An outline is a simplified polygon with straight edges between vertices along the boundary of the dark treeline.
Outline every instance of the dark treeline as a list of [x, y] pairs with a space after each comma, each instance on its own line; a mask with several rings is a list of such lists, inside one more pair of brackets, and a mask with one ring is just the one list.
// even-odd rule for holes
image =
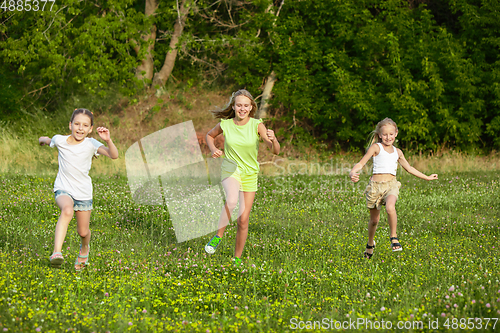
[[[500, 1], [494, 0], [245, 0], [109, 0], [66, 0], [53, 2], [38, 2], [40, 10], [34, 11], [34, 1], [6, 1], [0, 17], [0, 50], [2, 61], [0, 68], [0, 116], [7, 117], [35, 108], [48, 112], [72, 95], [80, 93], [94, 94], [98, 98], [114, 88], [131, 95], [139, 88], [159, 88], [173, 80], [200, 85], [231, 85], [248, 88], [255, 96], [261, 95], [261, 116], [276, 117], [288, 123], [288, 134], [308, 134], [346, 149], [361, 148], [376, 122], [387, 116], [393, 118], [400, 127], [400, 147], [416, 150], [435, 150], [441, 147], [492, 150], [500, 147], [500, 23]], [[269, 104], [269, 113], [263, 106]]]

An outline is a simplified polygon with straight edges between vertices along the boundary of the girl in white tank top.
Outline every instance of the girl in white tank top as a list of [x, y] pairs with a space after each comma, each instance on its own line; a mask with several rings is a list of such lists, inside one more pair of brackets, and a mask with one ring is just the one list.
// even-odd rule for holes
[[384, 147], [381, 143], [376, 143], [379, 147], [379, 153], [373, 157], [373, 174], [391, 174], [396, 176], [397, 168], [399, 157], [397, 150], [392, 144], [389, 149], [391, 149], [394, 151], [391, 153], [387, 152]]
[[399, 194], [399, 189], [401, 185], [396, 179], [397, 166], [398, 162], [409, 173], [423, 179], [428, 180], [438, 179], [437, 173], [427, 176], [410, 165], [405, 158], [403, 152], [399, 149], [393, 146], [398, 131], [396, 123], [391, 118], [386, 118], [377, 124], [371, 144], [363, 158], [353, 168], [349, 174], [349, 176], [353, 182], [359, 181], [359, 173], [370, 158], [373, 158], [373, 174], [365, 191], [367, 203], [367, 207], [370, 211], [370, 220], [368, 226], [368, 240], [364, 254], [364, 257], [369, 259], [372, 257], [375, 246], [374, 238], [378, 223], [380, 219], [380, 210], [382, 205], [386, 206], [390, 231], [391, 251], [401, 251], [402, 247], [397, 238], [397, 214], [395, 209], [395, 205]]

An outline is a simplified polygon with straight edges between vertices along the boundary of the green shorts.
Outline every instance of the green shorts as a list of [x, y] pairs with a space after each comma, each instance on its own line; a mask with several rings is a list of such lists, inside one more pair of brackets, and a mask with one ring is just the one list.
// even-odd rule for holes
[[239, 182], [240, 186], [240, 191], [245, 192], [257, 192], [257, 187], [258, 173], [246, 174], [241, 174], [238, 168], [228, 164], [224, 163], [223, 162], [221, 172], [221, 179], [223, 180], [229, 177], [231, 177], [235, 179]]

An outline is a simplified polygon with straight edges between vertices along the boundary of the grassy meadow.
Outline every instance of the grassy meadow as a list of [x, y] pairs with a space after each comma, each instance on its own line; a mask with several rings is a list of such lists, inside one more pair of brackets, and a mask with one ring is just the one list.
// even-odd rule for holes
[[28, 115], [26, 121], [0, 121], [0, 332], [171, 332], [285, 332], [327, 329], [370, 331], [455, 331], [459, 329], [498, 331], [500, 327], [499, 209], [500, 154], [484, 156], [447, 151], [425, 156], [406, 154], [408, 161], [423, 173], [439, 173], [439, 180], [427, 183], [400, 170], [398, 178], [402, 184], [398, 205], [398, 234], [403, 248], [402, 252], [391, 253], [386, 215], [382, 212], [373, 259], [367, 260], [362, 257], [367, 239], [368, 210], [365, 206], [363, 191], [369, 179], [365, 171], [357, 185], [350, 182], [346, 174], [361, 155], [352, 152], [323, 157], [308, 148], [302, 153], [283, 139], [280, 157], [271, 157], [263, 146], [259, 154], [262, 174], [250, 219], [249, 234], [243, 257], [243, 267], [234, 267], [231, 260], [234, 249], [236, 227], [234, 222], [228, 227], [217, 253], [211, 256], [204, 253], [204, 246], [214, 234], [177, 244], [170, 216], [166, 206], [147, 206], [134, 204], [125, 176], [125, 152], [133, 142], [164, 127], [192, 119], [197, 133], [202, 137], [216, 122], [210, 115], [198, 112], [226, 103], [228, 94], [212, 92], [202, 95], [190, 91], [162, 96], [161, 112], [154, 108], [160, 102], [156, 95], [145, 96], [114, 111], [78, 99], [69, 105], [88, 105], [96, 114], [96, 126], [108, 126], [121, 155], [118, 160], [99, 158], [93, 161], [94, 205], [91, 221], [92, 240], [89, 266], [79, 274], [72, 268], [80, 246], [74, 219], [71, 223], [63, 250], [65, 262], [61, 269], [50, 268], [48, 260], [53, 248], [53, 236], [59, 213], [51, 191], [58, 168], [57, 150], [38, 146], [38, 137], [65, 133], [72, 108], [57, 111], [54, 118], [38, 113]]
[[94, 175], [94, 208], [91, 221], [92, 235], [90, 265], [80, 273], [74, 272], [73, 263], [80, 247], [74, 220], [70, 226], [63, 250], [65, 262], [61, 269], [50, 268], [48, 258], [52, 252], [53, 234], [59, 213], [53, 198], [52, 189], [55, 173], [41, 176], [6, 173], [1, 176], [0, 206], [0, 332], [136, 332], [159, 331], [196, 332], [275, 332], [326, 329], [370, 331], [378, 327], [380, 331], [454, 331], [461, 328], [496, 331], [500, 329], [500, 271], [499, 267], [500, 227], [500, 175], [493, 171], [448, 172], [440, 175], [439, 181], [427, 182], [400, 171], [401, 192], [398, 204], [398, 234], [404, 251], [392, 253], [389, 247], [387, 219], [384, 212], [375, 238], [377, 245], [371, 261], [362, 257], [367, 238], [368, 211], [365, 207], [363, 192], [369, 178], [365, 173], [358, 184], [353, 184], [343, 175], [302, 174], [290, 167], [278, 169], [259, 179], [259, 188], [250, 219], [250, 229], [241, 267], [237, 268], [231, 263], [236, 229], [234, 222], [229, 226], [217, 253], [209, 257], [202, 248], [213, 234], [178, 244], [165, 206], [139, 206], [132, 201], [126, 177]]

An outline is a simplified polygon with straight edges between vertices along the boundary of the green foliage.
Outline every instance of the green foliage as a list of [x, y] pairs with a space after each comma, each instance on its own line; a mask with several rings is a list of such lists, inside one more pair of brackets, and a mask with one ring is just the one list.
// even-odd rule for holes
[[40, 11], [35, 14], [27, 11], [1, 12], [0, 19], [10, 21], [8, 26], [2, 25], [3, 36], [0, 42], [0, 55], [5, 62], [21, 79], [27, 91], [38, 91], [41, 102], [46, 103], [61, 99], [75, 91], [86, 91], [101, 97], [111, 82], [118, 82], [122, 88], [133, 88], [133, 69], [137, 63], [136, 57], [131, 55], [129, 43], [130, 39], [139, 37], [139, 32], [145, 23], [143, 14], [129, 8], [133, 1], [98, 1], [93, 3], [71, 0], [64, 3], [56, 2], [51, 10]]
[[[498, 24], [497, 14], [491, 4], [480, 6], [465, 1], [448, 3], [447, 11], [455, 13], [460, 20], [452, 24], [446, 21], [457, 33], [452, 33], [435, 22], [436, 5], [429, 10], [423, 4], [409, 9], [407, 1], [396, 0], [384, 1], [331, 1], [317, 2], [286, 2], [274, 24], [266, 24], [261, 18], [259, 27], [267, 31], [257, 38], [254, 30], [248, 29], [237, 49], [228, 62], [237, 83], [255, 90], [259, 89], [263, 79], [273, 70], [278, 74], [278, 80], [273, 91], [275, 105], [295, 114], [298, 120], [315, 128], [317, 132], [327, 134], [330, 140], [343, 144], [345, 148], [356, 146], [360, 149], [378, 121], [388, 116], [398, 122], [402, 147], [416, 149], [437, 149], [443, 146], [456, 146], [467, 150], [477, 146], [491, 149], [498, 146], [500, 140], [494, 136], [500, 122], [498, 107], [499, 75], [497, 56], [499, 43], [497, 38]], [[478, 39], [483, 47], [475, 48]]]
[[19, 105], [16, 101], [21, 101], [23, 97], [22, 92], [22, 83], [20, 77], [16, 77], [10, 74], [9, 68], [5, 64], [1, 64], [0, 67], [0, 114], [9, 115], [17, 114], [20, 110]]
[[465, 86], [457, 89], [464, 98], [464, 107], [458, 111], [462, 113], [469, 113], [476, 114], [478, 119], [474, 122], [469, 122], [473, 129], [480, 128], [484, 133], [470, 133], [471, 137], [476, 134], [484, 145], [500, 148], [500, 141], [498, 137], [500, 117], [500, 91], [499, 87], [500, 81], [500, 37], [498, 33], [500, 26], [500, 15], [497, 2], [485, 0], [478, 1], [466, 0], [448, 1], [452, 12], [456, 15], [460, 29], [457, 39], [463, 50], [463, 58], [467, 60], [467, 73], [460, 77], [461, 83], [465, 82]]
[[[373, 0], [278, 1], [264, 0], [211, 2], [202, 0], [191, 3], [183, 33], [177, 46], [178, 55], [172, 76], [174, 83], [186, 82], [186, 87], [203, 84], [219, 85], [228, 84], [248, 89], [258, 97], [268, 76], [273, 70], [278, 77], [271, 102], [291, 125], [292, 119], [322, 140], [327, 140], [346, 150], [360, 149], [377, 122], [386, 117], [392, 117], [399, 125], [401, 147], [416, 150], [435, 150], [447, 146], [467, 150], [479, 148], [489, 150], [500, 148], [500, 45], [500, 17], [495, 0], [445, 0], [441, 1]], [[134, 69], [145, 55], [146, 43], [140, 37], [155, 25], [157, 33], [153, 51], [155, 71], [163, 65], [178, 14], [176, 1], [160, 1], [155, 15], [144, 17], [144, 2], [135, 0], [90, 2], [70, 0], [55, 4], [52, 11], [37, 12], [1, 12], [0, 56], [5, 60], [0, 69], [0, 105], [2, 114], [18, 114], [35, 103], [42, 107], [67, 100], [68, 96], [85, 91], [101, 99], [111, 85], [123, 93], [131, 93], [135, 87]], [[139, 55], [131, 48], [131, 40], [141, 44]]]
[[149, 109], [143, 121], [148, 122], [150, 122], [157, 113], [161, 110], [161, 105], [159, 104], [157, 104], [155, 105]]

